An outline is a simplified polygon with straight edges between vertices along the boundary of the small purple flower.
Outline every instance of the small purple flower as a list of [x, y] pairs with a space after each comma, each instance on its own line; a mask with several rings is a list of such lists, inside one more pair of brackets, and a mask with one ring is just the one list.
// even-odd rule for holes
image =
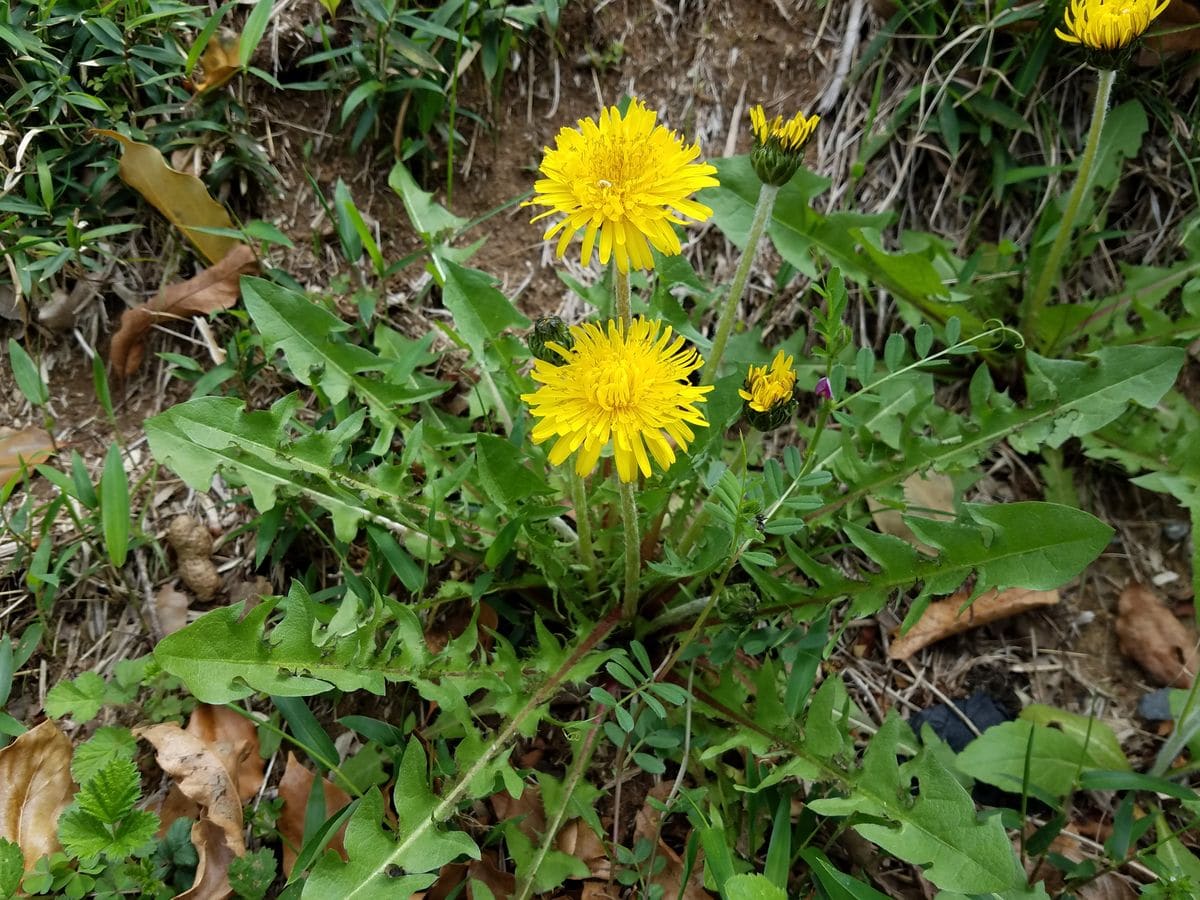
[[814, 394], [819, 397], [833, 401], [833, 395], [831, 385], [827, 377], [821, 377], [817, 382], [814, 388]]

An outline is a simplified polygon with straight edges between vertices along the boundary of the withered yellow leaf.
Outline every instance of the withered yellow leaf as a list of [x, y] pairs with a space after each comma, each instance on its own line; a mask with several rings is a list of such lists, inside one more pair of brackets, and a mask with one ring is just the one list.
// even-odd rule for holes
[[0, 485], [5, 484], [8, 480], [21, 471], [22, 465], [27, 469], [46, 461], [54, 452], [54, 442], [50, 434], [44, 429], [33, 426], [18, 430], [0, 426]]
[[211, 264], [221, 260], [238, 241], [234, 238], [199, 232], [196, 228], [235, 228], [234, 224], [224, 206], [213, 199], [200, 179], [171, 168], [157, 148], [131, 139], [115, 131], [93, 128], [92, 132], [118, 141], [123, 148], [118, 172], [123, 181], [137, 191], [183, 233]]
[[62, 810], [70, 803], [74, 790], [70, 767], [72, 743], [50, 719], [20, 736], [0, 752], [0, 836], [18, 844], [24, 856], [26, 870], [30, 870], [39, 858], [59, 849], [57, 823]]
[[241, 37], [237, 35], [218, 35], [210, 40], [199, 60], [203, 75], [192, 83], [192, 88], [197, 95], [224, 85], [240, 68]]

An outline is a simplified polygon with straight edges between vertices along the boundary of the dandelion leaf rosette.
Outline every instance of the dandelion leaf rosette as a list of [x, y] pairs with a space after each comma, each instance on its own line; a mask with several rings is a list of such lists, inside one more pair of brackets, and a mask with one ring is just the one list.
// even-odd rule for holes
[[972, 797], [956, 778], [927, 748], [902, 766], [897, 759], [899, 744], [908, 727], [892, 714], [866, 749], [862, 769], [855, 774], [848, 797], [816, 799], [808, 807], [819, 815], [844, 816], [855, 814], [877, 821], [853, 823], [854, 830], [886, 852], [922, 867], [924, 876], [942, 890], [974, 895], [1025, 890], [1025, 876], [1004, 828], [997, 815], [978, 819]]
[[[231, 703], [259, 691], [278, 696], [310, 696], [337, 688], [345, 691], [366, 690], [381, 696], [384, 692], [384, 667], [369, 639], [363, 640], [356, 629], [347, 635], [334, 635], [317, 626], [311, 598], [297, 583], [287, 599], [271, 596], [244, 614], [244, 604], [238, 603], [211, 611], [182, 630], [161, 640], [153, 653], [162, 669], [182, 680], [199, 701], [213, 704]], [[272, 628], [268, 619], [281, 603], [285, 614]]]
[[376, 788], [369, 791], [351, 817], [344, 842], [348, 858], [345, 862], [334, 850], [327, 851], [307, 880], [302, 897], [320, 899], [332, 897], [390, 900], [424, 889], [436, 880], [436, 872], [445, 864], [466, 859], [480, 859], [480, 851], [474, 841], [463, 832], [444, 829], [434, 817], [446, 814], [429, 785], [426, 755], [418, 740], [413, 739], [406, 748], [397, 777], [393, 798], [398, 826], [393, 833], [383, 827], [383, 797]]

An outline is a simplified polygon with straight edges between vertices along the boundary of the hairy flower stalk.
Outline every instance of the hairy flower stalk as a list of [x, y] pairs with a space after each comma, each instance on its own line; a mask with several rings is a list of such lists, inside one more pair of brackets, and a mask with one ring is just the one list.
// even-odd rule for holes
[[581, 478], [594, 470], [604, 449], [611, 448], [616, 466], [625, 542], [625, 610], [630, 617], [636, 610], [640, 564], [637, 511], [633, 490], [638, 475], [651, 476], [651, 458], [664, 471], [676, 460], [676, 448], [684, 452], [695, 437], [691, 426], [708, 427], [698, 407], [713, 388], [691, 385], [688, 377], [704, 364], [698, 352], [661, 323], [638, 317], [627, 326], [621, 320], [610, 320], [605, 328], [591, 322], [568, 329], [574, 344], [569, 348], [555, 341], [548, 341], [545, 348], [561, 357], [561, 366], [538, 360], [531, 376], [541, 385], [535, 392], [521, 395], [538, 421], [531, 434], [536, 444], [555, 438], [549, 457], [551, 465], [560, 465], [575, 453], [575, 474]]
[[725, 304], [720, 314], [710, 356], [701, 378], [702, 384], [711, 384], [716, 378], [733, 325], [737, 307], [741, 300], [761, 239], [771, 215], [779, 189], [791, 179], [802, 163], [804, 148], [814, 133], [819, 120], [818, 116], [805, 117], [799, 113], [786, 123], [780, 115], [769, 122], [760, 104], [749, 110], [755, 143], [751, 152], [751, 163], [761, 182], [761, 186], [745, 247], [729, 289]]
[[1056, 29], [1057, 36], [1065, 42], [1080, 45], [1088, 51], [1089, 63], [1098, 70], [1098, 82], [1091, 124], [1074, 183], [1052, 244], [1032, 291], [1025, 295], [1021, 319], [1021, 331], [1044, 349], [1057, 341], [1040, 341], [1038, 334], [1039, 319], [1061, 270], [1063, 258], [1072, 238], [1076, 218], [1083, 200], [1091, 186], [1093, 171], [1117, 70], [1126, 62], [1150, 23], [1167, 8], [1169, 0], [1071, 0], [1064, 14], [1063, 27]]
[[701, 151], [697, 144], [686, 145], [680, 136], [657, 123], [657, 114], [635, 99], [623, 115], [616, 106], [602, 110], [598, 122], [590, 118], [579, 120], [575, 129], [561, 128], [553, 149], [546, 147], [540, 169], [543, 177], [534, 183], [535, 196], [524, 204], [548, 207], [531, 221], [557, 215], [563, 216], [543, 233], [546, 240], [558, 236], [556, 252], [561, 259], [575, 235], [583, 231], [581, 261], [588, 265], [596, 249], [601, 265], [613, 260], [619, 273], [654, 268], [652, 248], [666, 255], [678, 255], [682, 248], [673, 226], [708, 220], [713, 210], [689, 197], [700, 188], [718, 185], [713, 165], [697, 161]]

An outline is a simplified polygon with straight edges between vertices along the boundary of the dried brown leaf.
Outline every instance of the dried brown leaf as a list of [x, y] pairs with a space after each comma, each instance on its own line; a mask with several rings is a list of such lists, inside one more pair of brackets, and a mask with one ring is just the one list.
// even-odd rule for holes
[[932, 602], [921, 617], [906, 634], [896, 637], [890, 645], [888, 654], [891, 659], [906, 659], [925, 647], [951, 636], [1040, 607], [1057, 604], [1060, 599], [1059, 591], [1036, 591], [1017, 588], [988, 591], [975, 600], [970, 607], [960, 613], [962, 605], [971, 594], [961, 591], [946, 599]]
[[258, 268], [254, 252], [248, 245], [232, 242], [229, 251], [214, 266], [203, 270], [187, 281], [168, 285], [150, 302], [123, 312], [119, 330], [113, 335], [110, 356], [114, 371], [121, 377], [128, 377], [136, 371], [143, 360], [147, 333], [156, 321], [163, 318], [175, 319], [198, 315], [205, 315], [232, 307], [240, 296], [239, 276], [257, 272]]
[[504, 791], [498, 792], [489, 798], [498, 821], [516, 819], [517, 828], [536, 845], [540, 842], [541, 838], [547, 827], [547, 822], [539, 788], [528, 784], [519, 798], [514, 798]]
[[225, 207], [212, 198], [203, 182], [193, 175], [177, 171], [169, 166], [157, 148], [131, 139], [115, 131], [94, 128], [92, 133], [116, 140], [123, 148], [118, 170], [121, 179], [155, 207], [192, 242], [210, 264], [224, 259], [239, 242], [234, 238], [196, 231], [197, 228], [213, 228], [234, 229], [234, 225]]
[[581, 819], [575, 819], [564, 824], [555, 840], [556, 849], [574, 858], [581, 860], [588, 868], [591, 877], [608, 880], [612, 872], [611, 862], [603, 842], [595, 833], [590, 826]]
[[28, 469], [49, 459], [55, 451], [53, 439], [45, 429], [32, 426], [17, 430], [0, 425], [0, 486], [21, 471], [22, 464]]
[[486, 886], [497, 900], [506, 900], [515, 893], [516, 887], [514, 874], [499, 869], [497, 856], [494, 851], [485, 851], [481, 859], [471, 861], [467, 866], [467, 900], [474, 900], [476, 895], [473, 884], [476, 880]]
[[28, 315], [27, 308], [23, 298], [11, 287], [4, 285], [0, 285], [0, 318], [25, 323]]
[[1121, 595], [1118, 602], [1118, 615], [1115, 628], [1121, 651], [1140, 665], [1157, 684], [1187, 689], [1198, 670], [1197, 637], [1195, 628], [1178, 620], [1161, 601], [1156, 593], [1142, 584], [1132, 582]]
[[47, 720], [21, 736], [0, 751], [0, 836], [19, 845], [24, 857], [26, 871], [40, 858], [59, 849], [57, 827], [59, 815], [71, 801], [75, 788], [70, 771], [72, 744], [51, 719]]
[[192, 82], [191, 87], [197, 95], [224, 85], [230, 78], [240, 70], [240, 59], [241, 37], [235, 34], [213, 35], [199, 59], [199, 63], [203, 71], [202, 77]]
[[172, 585], [165, 585], [156, 592], [154, 600], [155, 612], [161, 630], [164, 636], [177, 632], [186, 626], [190, 601], [188, 595], [178, 590]]
[[[925, 518], [953, 518], [955, 493], [951, 479], [943, 474], [931, 472], [927, 476], [917, 473], [910, 476], [902, 483], [903, 493], [907, 509], [917, 516]], [[929, 555], [937, 555], [936, 550], [918, 539], [903, 520], [903, 511], [889, 507], [868, 496], [868, 505], [875, 523], [880, 532], [899, 537]]]
[[[635, 817], [634, 837], [652, 841], [658, 838], [657, 854], [667, 861], [651, 879], [651, 883], [662, 887], [664, 897], [677, 897], [681, 900], [711, 900], [711, 896], [703, 887], [703, 866], [698, 864], [684, 883], [685, 867], [680, 856], [658, 836], [661, 813], [647, 801]], [[664, 801], [670, 794], [671, 784], [659, 783], [648, 791], [647, 800], [654, 799]]]
[[[285, 876], [290, 877], [299, 850], [303, 843], [305, 815], [315, 775], [289, 751], [284, 773], [278, 787], [278, 794], [283, 802], [276, 825], [283, 839], [283, 869]], [[322, 779], [327, 817], [345, 807], [350, 801], [350, 797], [341, 789], [326, 779]], [[344, 846], [345, 823], [330, 842], [329, 846], [337, 851], [343, 858], [347, 858]]]
[[233, 778], [241, 802], [245, 803], [257, 795], [264, 781], [264, 762], [259, 753], [260, 746], [256, 727], [252, 721], [226, 707], [200, 704], [193, 712], [186, 728], [187, 732], [199, 738], [217, 755]]
[[135, 735], [146, 740], [155, 747], [157, 761], [162, 770], [173, 779], [180, 792], [199, 807], [200, 817], [192, 829], [191, 837], [200, 858], [192, 888], [178, 896], [184, 900], [217, 900], [233, 894], [228, 879], [228, 867], [232, 859], [244, 855], [242, 806], [234, 780], [216, 752], [200, 738], [171, 723], [133, 729]]

